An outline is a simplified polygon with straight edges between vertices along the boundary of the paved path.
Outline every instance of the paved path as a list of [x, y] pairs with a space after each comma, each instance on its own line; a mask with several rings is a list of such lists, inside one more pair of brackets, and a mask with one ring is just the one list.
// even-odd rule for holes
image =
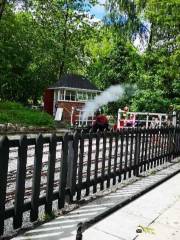
[[150, 234], [146, 233], [141, 234], [137, 239], [138, 240], [179, 240], [180, 238], [180, 199], [178, 199], [174, 204], [164, 211], [154, 222], [150, 224], [149, 228], [152, 229], [152, 230], [154, 234]]
[[[93, 226], [83, 233], [83, 240], [101, 240], [99, 239], [108, 240], [135, 240], [133, 239], [142, 240], [180, 240], [180, 173], [171, 179], [134, 201], [129, 204]], [[141, 233], [137, 234], [135, 230], [140, 229]]]
[[[139, 224], [148, 232], [150, 228], [145, 228], [158, 218], [163, 213], [177, 202], [180, 198], [180, 173], [168, 181], [141, 197], [102, 220], [98, 223], [84, 232], [83, 235], [83, 240], [93, 240], [97, 239], [108, 240], [117, 240], [115, 239], [128, 240], [135, 239], [137, 236], [136, 230]], [[75, 240], [76, 236], [77, 224], [84, 221], [95, 220], [100, 215], [104, 215], [113, 208], [115, 209], [135, 196], [137, 196], [148, 188], [149, 188], [176, 172], [180, 170], [180, 163], [176, 163], [167, 169], [162, 170], [153, 175], [143, 178], [123, 188], [119, 189], [115, 192], [107, 195], [101, 198], [99, 198], [87, 204], [83, 205], [79, 208], [63, 216], [61, 216], [37, 228], [27, 232], [24, 235], [13, 238], [17, 240], [45, 239], [56, 240]], [[145, 237], [144, 239], [149, 240], [151, 239]], [[161, 240], [157, 238], [152, 238], [154, 239]], [[147, 234], [151, 237], [153, 235]], [[180, 218], [180, 212], [179, 214], [179, 220]], [[156, 228], [153, 225], [152, 228]], [[167, 238], [162, 239], [166, 240]], [[180, 239], [180, 235], [178, 239]]]

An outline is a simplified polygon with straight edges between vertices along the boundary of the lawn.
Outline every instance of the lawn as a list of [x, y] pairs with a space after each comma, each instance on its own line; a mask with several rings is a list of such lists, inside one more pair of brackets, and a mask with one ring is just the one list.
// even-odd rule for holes
[[2, 124], [6, 123], [19, 124], [25, 126], [29, 126], [48, 127], [52, 127], [54, 126], [54, 122], [52, 116], [42, 111], [29, 109], [30, 108], [25, 107], [21, 104], [13, 102], [7, 101], [4, 102], [0, 101], [0, 123]]

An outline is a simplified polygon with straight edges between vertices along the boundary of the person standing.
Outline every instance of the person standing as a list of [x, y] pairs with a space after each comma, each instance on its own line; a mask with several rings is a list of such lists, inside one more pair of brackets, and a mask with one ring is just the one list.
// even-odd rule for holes
[[92, 127], [94, 132], [98, 131], [96, 130], [104, 131], [105, 129], [108, 130], [109, 125], [108, 120], [106, 116], [100, 113], [100, 111], [97, 111], [95, 115], [95, 120]]

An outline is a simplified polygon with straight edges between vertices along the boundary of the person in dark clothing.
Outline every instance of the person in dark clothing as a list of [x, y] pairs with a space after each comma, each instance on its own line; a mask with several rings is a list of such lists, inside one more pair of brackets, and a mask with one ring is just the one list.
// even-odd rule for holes
[[108, 126], [109, 126], [108, 120], [106, 116], [102, 114], [98, 111], [97, 110], [95, 120], [92, 127], [94, 132], [95, 132], [99, 129], [100, 131], [104, 131], [105, 129], [108, 130]]

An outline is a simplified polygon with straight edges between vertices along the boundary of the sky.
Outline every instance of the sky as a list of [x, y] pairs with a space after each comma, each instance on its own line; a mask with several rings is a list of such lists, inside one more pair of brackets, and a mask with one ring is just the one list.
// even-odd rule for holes
[[105, 3], [105, 0], [99, 0], [99, 4], [98, 4], [95, 6], [91, 8], [90, 13], [94, 15], [95, 15], [96, 18], [101, 19], [105, 16], [105, 9], [103, 5], [101, 5]]
[[[106, 0], [99, 0], [99, 4], [98, 4], [95, 6], [91, 8], [90, 13], [95, 16], [95, 18], [99, 20], [103, 19], [103, 18], [106, 14], [105, 7], [104, 9], [103, 3], [104, 5]], [[141, 52], [145, 52], [143, 51], [146, 49], [147, 39], [144, 44], [141, 41], [140, 43], [140, 38], [141, 37], [137, 36], [134, 42], [134, 46]], [[149, 24], [148, 26], [147, 24], [149, 23], [146, 23], [147, 26], [146, 27], [150, 28]]]

